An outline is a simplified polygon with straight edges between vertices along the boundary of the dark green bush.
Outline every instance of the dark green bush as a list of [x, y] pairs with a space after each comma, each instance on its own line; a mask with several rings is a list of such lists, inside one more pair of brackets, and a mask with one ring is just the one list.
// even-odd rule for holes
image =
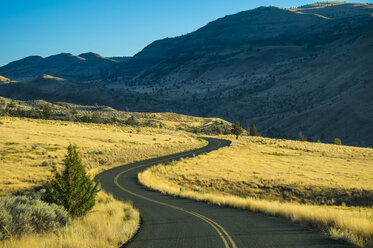
[[49, 204], [38, 199], [27, 196], [8, 196], [0, 198], [0, 240], [12, 237], [18, 237], [25, 234], [47, 232], [59, 227], [65, 226], [68, 221], [68, 214], [64, 209], [64, 208], [55, 204]]

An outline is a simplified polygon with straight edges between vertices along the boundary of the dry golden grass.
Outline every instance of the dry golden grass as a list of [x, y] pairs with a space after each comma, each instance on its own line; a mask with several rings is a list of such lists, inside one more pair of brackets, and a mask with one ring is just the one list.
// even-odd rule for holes
[[0, 195], [21, 191], [44, 184], [54, 174], [54, 170], [58, 170], [63, 166], [62, 162], [66, 152], [66, 147], [71, 143], [79, 146], [83, 162], [92, 176], [111, 167], [131, 162], [187, 150], [203, 146], [204, 142], [197, 140], [188, 133], [147, 127], [123, 127], [101, 124], [76, 123], [72, 122], [28, 119], [24, 118], [0, 117]]
[[[305, 224], [317, 227], [335, 237], [342, 238], [361, 246], [373, 245], [373, 210], [372, 206], [373, 186], [373, 149], [341, 146], [284, 140], [279, 140], [256, 137], [242, 138], [230, 147], [168, 165], [158, 165], [147, 170], [139, 175], [140, 182], [149, 187], [166, 193], [199, 200], [262, 212], [276, 216], [281, 216]], [[346, 207], [346, 203], [352, 207]]]
[[[199, 140], [184, 132], [146, 127], [122, 127], [110, 125], [81, 123], [8, 117], [0, 117], [0, 195], [21, 191], [41, 185], [51, 178], [56, 170], [62, 169], [67, 146], [72, 143], [78, 145], [84, 163], [92, 176], [111, 167], [131, 162], [187, 150], [203, 146], [205, 142]], [[137, 229], [139, 224], [139, 213], [128, 203], [123, 203], [100, 191], [95, 208], [85, 217], [73, 220], [68, 226], [50, 233], [29, 235], [24, 237], [0, 242], [0, 247], [118, 247], [118, 244], [126, 242], [134, 233]]]
[[0, 242], [0, 247], [5, 248], [16, 248], [20, 247], [41, 248], [56, 248], [67, 247], [71, 248], [90, 247], [117, 247], [129, 240], [138, 229], [140, 219], [139, 212], [130, 204], [116, 200], [111, 196], [103, 192], [99, 192], [97, 199], [97, 203], [93, 210], [84, 217], [79, 219], [74, 220], [71, 224], [63, 228], [57, 230], [52, 233], [42, 234], [36, 234], [23, 237], [19, 239], [7, 240]]

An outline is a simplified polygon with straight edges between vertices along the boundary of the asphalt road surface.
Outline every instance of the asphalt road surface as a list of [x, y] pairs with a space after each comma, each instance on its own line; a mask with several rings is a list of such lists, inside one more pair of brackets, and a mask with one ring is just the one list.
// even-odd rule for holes
[[142, 219], [142, 224], [138, 233], [125, 247], [134, 247], [145, 248], [149, 247], [164, 248], [176, 248], [180, 247], [193, 248], [207, 248], [266, 247], [352, 247], [346, 243], [334, 240], [314, 230], [281, 218], [273, 217], [238, 209], [217, 206], [201, 202], [164, 195], [158, 192], [149, 190], [139, 184], [137, 178], [138, 173], [153, 165], [205, 153], [229, 145], [231, 141], [208, 138], [208, 146], [195, 150], [147, 160], [117, 167], [97, 175], [96, 179], [100, 180], [102, 188], [106, 191], [113, 194], [116, 198], [125, 201], [131, 200], [135, 207], [139, 209]]

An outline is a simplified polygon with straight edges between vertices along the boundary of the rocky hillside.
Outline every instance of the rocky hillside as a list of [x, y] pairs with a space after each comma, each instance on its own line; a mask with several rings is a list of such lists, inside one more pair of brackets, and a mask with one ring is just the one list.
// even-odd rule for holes
[[[30, 57], [0, 68], [0, 75], [15, 79], [38, 76], [41, 72], [70, 79], [113, 89], [116, 94], [138, 100], [128, 103], [131, 109], [160, 111], [171, 110], [182, 113], [204, 116], [217, 116], [232, 121], [239, 121], [245, 125], [255, 123], [264, 136], [297, 138], [299, 130], [310, 140], [332, 141], [336, 137], [341, 138], [344, 143], [366, 145], [373, 144], [373, 76], [373, 53], [373, 5], [336, 2], [323, 2], [292, 9], [285, 9], [274, 7], [262, 7], [223, 17], [210, 23], [194, 32], [183, 36], [155, 41], [132, 58], [121, 60], [103, 58], [98, 56], [75, 56], [63, 54], [72, 62], [63, 64], [42, 62], [50, 58]], [[106, 98], [106, 105], [121, 105], [113, 98]], [[94, 60], [92, 57], [103, 63], [87, 63]]]
[[303, 132], [308, 139], [315, 140], [319, 138], [330, 141], [336, 136], [349, 143], [358, 142], [373, 144], [373, 67], [368, 65], [373, 64], [373, 5], [334, 2], [309, 5], [294, 9], [284, 9], [273, 7], [262, 7], [221, 18], [190, 34], [180, 37], [157, 41], [151, 44], [138, 54], [119, 70], [118, 84], [143, 94], [168, 102], [182, 103], [186, 113], [208, 116], [218, 116], [233, 121], [237, 120], [246, 124], [255, 122], [262, 132], [270, 136], [297, 138], [299, 130]]
[[109, 105], [119, 110], [123, 110], [127, 107], [136, 106], [136, 110], [141, 111], [149, 111], [149, 106], [153, 106], [164, 111], [167, 110], [154, 100], [149, 100], [145, 102], [144, 99], [141, 99], [126, 90], [115, 89], [110, 89], [99, 84], [77, 82], [65, 79], [44, 74], [33, 79], [20, 82], [16, 82], [4, 84], [0, 84], [0, 95], [14, 99], [25, 100], [33, 100], [40, 99], [52, 102], [65, 102], [89, 105]]

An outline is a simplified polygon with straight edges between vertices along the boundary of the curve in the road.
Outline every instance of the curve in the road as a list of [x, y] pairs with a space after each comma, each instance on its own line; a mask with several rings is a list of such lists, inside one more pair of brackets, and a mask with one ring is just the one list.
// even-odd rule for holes
[[[131, 191], [125, 188], [119, 184], [118, 179], [120, 176], [132, 170], [140, 168], [146, 166], [144, 165], [140, 165], [126, 170], [118, 174], [114, 179], [114, 183], [121, 189], [126, 192], [130, 194], [146, 200], [152, 202], [171, 208], [181, 211], [196, 217], [199, 218], [207, 223], [213, 228], [214, 228], [222, 240], [224, 244], [225, 248], [236, 248], [236, 245], [231, 237], [224, 228], [212, 220], [200, 214], [186, 210], [177, 206], [158, 201], [144, 196]], [[169, 159], [163, 161], [159, 161], [160, 163], [169, 160]]]
[[147, 167], [157, 164], [205, 153], [229, 145], [231, 141], [207, 138], [208, 145], [199, 149], [133, 163], [108, 170], [98, 175], [95, 180], [100, 180], [103, 188], [121, 200], [131, 200], [140, 211], [143, 221], [143, 225], [137, 236], [126, 246], [131, 247], [220, 247], [228, 248], [245, 247], [350, 247], [346, 243], [333, 240], [319, 233], [302, 226], [282, 219], [242, 210], [212, 205], [187, 199], [177, 198], [146, 189], [137, 182], [137, 174]]

